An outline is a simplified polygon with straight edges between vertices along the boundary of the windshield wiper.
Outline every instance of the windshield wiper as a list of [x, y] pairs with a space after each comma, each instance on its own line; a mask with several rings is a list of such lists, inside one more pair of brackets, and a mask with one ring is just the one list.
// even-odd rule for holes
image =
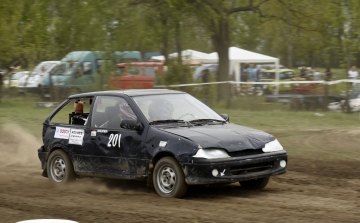
[[165, 120], [156, 120], [149, 123], [151, 125], [155, 124], [174, 123], [183, 123], [193, 125], [187, 121], [175, 119], [167, 119]]
[[227, 122], [225, 120], [211, 119], [196, 119], [188, 121], [193, 124], [195, 123], [198, 124], [208, 123], [207, 124], [210, 122], [219, 122], [223, 124]]

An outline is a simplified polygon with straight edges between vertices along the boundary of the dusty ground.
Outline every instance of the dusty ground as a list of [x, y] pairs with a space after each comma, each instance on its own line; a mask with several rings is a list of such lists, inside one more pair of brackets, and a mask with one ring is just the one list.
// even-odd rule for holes
[[159, 197], [152, 188], [147, 188], [144, 183], [127, 181], [94, 179], [83, 179], [70, 186], [58, 188], [50, 185], [47, 179], [41, 176], [40, 163], [37, 158], [36, 149], [40, 146], [41, 141], [14, 125], [7, 125], [0, 130], [0, 222], [13, 222], [30, 219], [41, 218], [54, 218], [69, 219], [81, 222], [262, 222], [360, 222], [360, 128], [342, 129], [284, 131], [278, 130], [274, 134], [288, 151], [289, 155], [289, 161], [288, 172], [284, 175], [273, 177], [267, 187], [260, 191], [249, 191], [241, 189], [237, 184], [215, 187], [191, 186], [185, 199], [164, 199]]

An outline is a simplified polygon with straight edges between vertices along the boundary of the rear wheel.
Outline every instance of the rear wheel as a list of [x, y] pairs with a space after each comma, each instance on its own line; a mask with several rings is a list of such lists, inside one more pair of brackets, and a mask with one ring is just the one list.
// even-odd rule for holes
[[264, 177], [266, 178], [254, 179], [255, 180], [241, 181], [239, 182], [242, 188], [249, 189], [262, 189], [266, 187], [269, 181], [270, 177]]
[[175, 158], [171, 157], [164, 157], [158, 161], [154, 169], [153, 176], [153, 181], [155, 189], [158, 194], [163, 197], [169, 197], [180, 198], [184, 196], [187, 190], [188, 185], [186, 183], [184, 174], [179, 164]]
[[54, 150], [50, 155], [47, 162], [47, 174], [50, 181], [55, 184], [66, 184], [70, 182], [72, 182], [76, 180], [76, 174], [75, 174], [73, 165], [70, 159], [66, 153], [64, 151], [60, 150]]

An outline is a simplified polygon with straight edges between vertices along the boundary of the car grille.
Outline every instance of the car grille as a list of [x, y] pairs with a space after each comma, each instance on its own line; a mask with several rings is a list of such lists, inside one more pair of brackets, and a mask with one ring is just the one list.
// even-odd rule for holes
[[234, 166], [230, 167], [230, 171], [232, 175], [244, 175], [246, 174], [259, 172], [268, 171], [272, 169], [274, 165], [274, 162], [263, 162], [265, 163], [251, 164], [239, 166]]
[[246, 156], [250, 155], [254, 155], [263, 154], [263, 153], [262, 149], [248, 149], [246, 150], [238, 151], [229, 153], [230, 156], [233, 157]]

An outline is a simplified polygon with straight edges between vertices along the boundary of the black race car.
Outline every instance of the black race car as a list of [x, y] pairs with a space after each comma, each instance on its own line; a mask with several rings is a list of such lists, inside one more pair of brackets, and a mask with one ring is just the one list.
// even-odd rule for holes
[[42, 135], [44, 144], [38, 150], [38, 155], [41, 162], [44, 176], [49, 178], [52, 183], [59, 184], [64, 184], [82, 177], [100, 177], [126, 179], [146, 180], [149, 185], [153, 185], [160, 196], [167, 197], [183, 197], [189, 185], [239, 182], [242, 187], [256, 189], [262, 189], [267, 185], [270, 176], [286, 173], [287, 155], [278, 141], [271, 135], [265, 132], [230, 123], [227, 114], [220, 115], [195, 98], [184, 92], [169, 90], [127, 90], [125, 91], [109, 91], [86, 93], [71, 96], [57, 107], [44, 122]]

